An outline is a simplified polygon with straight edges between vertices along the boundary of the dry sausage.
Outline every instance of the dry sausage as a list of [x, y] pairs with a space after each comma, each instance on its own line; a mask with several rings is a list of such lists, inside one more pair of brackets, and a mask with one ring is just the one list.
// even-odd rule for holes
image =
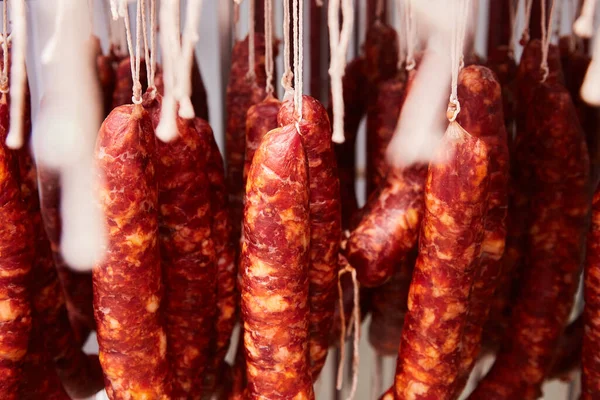
[[5, 144], [6, 137], [9, 127], [8, 94], [1, 94], [0, 99], [0, 183], [2, 190], [0, 190], [0, 247], [0, 303], [2, 310], [0, 321], [0, 377], [0, 398], [10, 400], [19, 399], [19, 386], [23, 376], [23, 364], [27, 352], [32, 322], [32, 316], [30, 300], [30, 276], [32, 261], [33, 232], [28, 221], [27, 209], [22, 201], [15, 158]]
[[239, 240], [242, 216], [244, 187], [243, 186], [243, 174], [246, 144], [245, 145], [246, 122], [247, 112], [251, 106], [262, 101], [266, 95], [265, 89], [266, 75], [264, 66], [265, 62], [265, 40], [264, 35], [256, 33], [254, 42], [256, 56], [254, 70], [257, 79], [253, 80], [248, 77], [248, 65], [249, 43], [248, 37], [242, 41], [235, 42], [232, 52], [232, 62], [229, 82], [227, 87], [226, 102], [226, 108], [227, 120], [225, 136], [225, 152], [227, 167], [227, 184], [232, 227], [232, 241], [237, 244]]
[[[212, 222], [210, 191], [206, 170], [207, 160], [206, 156], [210, 151], [210, 142], [205, 138], [213, 132], [198, 132], [194, 121], [176, 118], [177, 137], [167, 144], [157, 140], [155, 163], [158, 188], [159, 220], [159, 243], [165, 290], [164, 310], [166, 317], [168, 356], [173, 377], [173, 397], [186, 398], [202, 392], [204, 372], [209, 364], [209, 353], [214, 345], [217, 296], [217, 273], [215, 249], [211, 235]], [[143, 105], [151, 115], [154, 128], [159, 124], [163, 97], [158, 94], [153, 100]]]
[[501, 86], [502, 92], [504, 121], [507, 133], [508, 143], [512, 143], [514, 132], [515, 113], [514, 82], [517, 71], [517, 66], [509, 48], [505, 45], [492, 50], [488, 56], [486, 65], [496, 74], [497, 79]]
[[506, 222], [508, 202], [509, 158], [507, 137], [502, 110], [502, 89], [491, 70], [485, 67], [473, 65], [465, 68], [461, 71], [458, 80], [458, 97], [461, 103], [461, 111], [457, 119], [460, 125], [472, 135], [486, 142], [490, 157], [489, 170], [489, 195], [484, 227], [485, 231], [479, 263], [470, 296], [468, 316], [463, 334], [461, 362], [456, 388], [456, 396], [462, 392], [479, 353], [483, 328], [489, 314], [490, 299], [493, 298], [501, 271], [501, 259], [504, 253], [506, 233]]
[[99, 176], [99, 202], [104, 215], [108, 236], [105, 258], [95, 266], [93, 271], [94, 291], [94, 310], [97, 324], [100, 359], [104, 373], [107, 394], [111, 400], [133, 398], [169, 399], [171, 395], [171, 383], [168, 376], [169, 370], [167, 362], [167, 339], [160, 306], [163, 293], [163, 286], [158, 243], [158, 191], [153, 160], [155, 149], [154, 132], [149, 114], [141, 105], [128, 105], [115, 108], [101, 126], [96, 145], [95, 155]]
[[582, 399], [586, 400], [597, 398], [600, 393], [600, 363], [596, 356], [600, 345], [600, 320], [599, 316], [600, 310], [600, 200], [600, 190], [597, 188], [594, 193], [592, 205], [592, 221], [587, 243], [587, 251], [585, 269], [584, 292], [585, 305], [584, 308], [584, 330], [582, 356]]
[[282, 398], [314, 399], [308, 360], [309, 285], [308, 260], [310, 240], [308, 166], [300, 137], [294, 125], [288, 125], [270, 132], [264, 139], [256, 153], [249, 173], [244, 216], [244, 228], [242, 285], [242, 310], [244, 321], [244, 337], [248, 384], [247, 399]]
[[[333, 315], [335, 307], [339, 244], [341, 236], [341, 215], [339, 182], [335, 157], [331, 140], [331, 125], [325, 108], [315, 99], [309, 96], [303, 96], [303, 112], [302, 119], [299, 123], [301, 137], [308, 161], [310, 190], [310, 266], [309, 270], [310, 290], [309, 298], [310, 308], [310, 335], [309, 344], [312, 376], [315, 381], [325, 362], [327, 356], [330, 332], [333, 322]], [[283, 103], [278, 116], [280, 126], [296, 123], [296, 119], [293, 107], [293, 101], [288, 100]]]
[[459, 365], [462, 336], [468, 314], [469, 296], [476, 273], [481, 246], [484, 238], [484, 225], [489, 183], [489, 154], [484, 141], [469, 134], [456, 123], [451, 123], [442, 142], [440, 159], [444, 161], [431, 165], [427, 177], [425, 192], [425, 212], [422, 224], [418, 255], [409, 292], [408, 305], [398, 356], [395, 383], [396, 399], [451, 399]]
[[529, 219], [526, 231], [526, 266], [523, 270], [517, 298], [513, 307], [510, 322], [510, 331], [506, 335], [493, 367], [471, 396], [472, 399], [507, 398], [534, 399], [541, 397], [541, 386], [551, 364], [554, 352], [567, 321], [578, 284], [589, 204], [589, 162], [584, 135], [576, 117], [576, 111], [568, 92], [560, 83], [547, 82], [538, 85], [532, 94], [526, 122], [526, 133], [517, 137], [516, 144], [517, 164], [523, 168], [522, 174], [528, 178]]

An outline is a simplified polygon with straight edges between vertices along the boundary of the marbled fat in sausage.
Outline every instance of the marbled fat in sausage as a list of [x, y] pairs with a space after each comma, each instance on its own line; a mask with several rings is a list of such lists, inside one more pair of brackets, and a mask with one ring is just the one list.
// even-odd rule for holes
[[248, 384], [246, 399], [282, 398], [291, 399], [314, 399], [311, 376], [308, 363], [309, 305], [309, 273], [308, 269], [310, 237], [308, 168], [302, 142], [294, 124], [271, 131], [264, 139], [256, 153], [249, 173], [244, 216], [244, 228], [242, 285], [242, 310], [244, 321], [244, 337]]
[[396, 399], [452, 399], [460, 362], [462, 334], [466, 325], [469, 307], [469, 297], [477, 269], [479, 256], [484, 236], [484, 226], [489, 190], [489, 153], [485, 142], [469, 134], [456, 123], [451, 124], [443, 137], [439, 164], [431, 164], [427, 178], [425, 192], [425, 214], [422, 222], [418, 256], [409, 292], [408, 305], [399, 349], [395, 381]]
[[[310, 290], [309, 298], [310, 310], [310, 335], [309, 344], [312, 376], [315, 381], [325, 362], [328, 353], [329, 335], [333, 322], [333, 315], [335, 307], [339, 244], [341, 236], [341, 212], [339, 182], [335, 156], [331, 140], [331, 125], [325, 108], [315, 99], [309, 96], [303, 96], [302, 118], [299, 124], [302, 142], [308, 159], [310, 192], [310, 266], [309, 270]], [[297, 123], [292, 100], [285, 100], [278, 116], [280, 126]]]
[[96, 144], [95, 157], [99, 175], [98, 195], [107, 231], [107, 247], [104, 259], [96, 265], [93, 271], [94, 289], [94, 308], [97, 325], [100, 360], [104, 371], [106, 391], [111, 400], [135, 398], [171, 399], [171, 386], [167, 356], [167, 340], [164, 321], [161, 315], [161, 302], [164, 293], [158, 239], [158, 193], [153, 156], [155, 151], [155, 138], [149, 113], [140, 105], [128, 105], [115, 108], [101, 126]]

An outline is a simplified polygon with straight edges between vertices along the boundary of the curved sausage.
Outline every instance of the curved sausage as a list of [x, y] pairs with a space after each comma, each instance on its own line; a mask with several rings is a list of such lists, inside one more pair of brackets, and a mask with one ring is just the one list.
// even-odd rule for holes
[[598, 349], [600, 346], [600, 320], [598, 316], [600, 313], [600, 261], [600, 191], [597, 187], [593, 197], [592, 222], [587, 243], [587, 252], [585, 268], [584, 293], [585, 304], [584, 309], [584, 329], [582, 356], [582, 399], [586, 400], [597, 398], [600, 393], [600, 361], [596, 358]]
[[490, 156], [489, 171], [489, 195], [484, 227], [485, 231], [478, 266], [470, 296], [469, 309], [463, 336], [460, 372], [457, 380], [456, 391], [457, 397], [462, 392], [479, 354], [483, 328], [488, 318], [490, 307], [490, 299], [493, 298], [501, 271], [501, 261], [505, 246], [508, 200], [509, 156], [506, 131], [502, 109], [503, 101], [501, 87], [491, 70], [485, 67], [473, 65], [461, 70], [458, 80], [458, 97], [461, 103], [461, 111], [457, 118], [458, 123], [473, 136], [481, 139], [486, 143]]
[[94, 291], [94, 309], [98, 330], [98, 340], [107, 394], [111, 400], [133, 398], [170, 399], [171, 387], [167, 357], [167, 339], [160, 306], [163, 293], [163, 287], [158, 240], [158, 191], [153, 160], [155, 149], [155, 139], [150, 116], [141, 105], [126, 105], [114, 109], [101, 126], [96, 145], [95, 155], [99, 178], [98, 195], [108, 233], [106, 255], [93, 269]]
[[[202, 393], [204, 373], [210, 362], [209, 354], [214, 345], [217, 296], [217, 273], [215, 249], [211, 235], [212, 223], [210, 187], [206, 171], [207, 155], [210, 151], [210, 142], [206, 140], [207, 133], [212, 135], [212, 131], [199, 133], [193, 120], [176, 118], [178, 136], [168, 144], [157, 140], [155, 160], [159, 210], [159, 243], [165, 290], [164, 310], [166, 317], [166, 326], [169, 364], [173, 377], [173, 397], [184, 398]], [[151, 103], [143, 105], [151, 115], [153, 127], [159, 125], [162, 99], [159, 93]]]
[[[303, 96], [303, 116], [299, 124], [302, 142], [308, 159], [310, 188], [310, 264], [309, 271], [310, 289], [309, 293], [310, 313], [310, 337], [309, 342], [312, 377], [316, 380], [325, 362], [328, 350], [329, 336], [333, 322], [333, 315], [335, 307], [339, 244], [341, 236], [341, 215], [339, 183], [336, 162], [331, 139], [331, 125], [325, 108], [315, 99], [309, 96]], [[285, 100], [277, 117], [280, 126], [296, 123], [292, 100]]]
[[247, 78], [248, 68], [249, 40], [247, 36], [243, 41], [236, 42], [232, 51], [232, 62], [229, 82], [227, 87], [226, 102], [226, 111], [227, 119], [225, 135], [225, 154], [227, 166], [227, 187], [229, 195], [229, 203], [232, 221], [232, 240], [234, 244], [239, 242], [242, 217], [244, 188], [243, 183], [243, 174], [246, 145], [245, 141], [247, 112], [251, 106], [262, 101], [266, 95], [265, 91], [266, 75], [264, 66], [265, 60], [265, 39], [263, 34], [255, 33], [255, 51], [256, 55], [254, 68], [256, 79], [252, 80]]
[[231, 241], [231, 233], [232, 229], [229, 208], [223, 160], [211, 128], [207, 122], [199, 118], [194, 118], [194, 124], [197, 131], [209, 145], [206, 169], [210, 194], [210, 204], [212, 216], [212, 226], [211, 230], [217, 261], [217, 305], [216, 328], [216, 346], [214, 352], [214, 373], [206, 374], [207, 380], [205, 384], [208, 388], [215, 387], [217, 377], [223, 376], [224, 360], [230, 344], [231, 337], [236, 321], [239, 295], [236, 289], [237, 271], [235, 260], [236, 248]]
[[541, 396], [541, 386], [551, 364], [555, 349], [567, 322], [578, 284], [589, 208], [589, 163], [584, 135], [576, 117], [576, 111], [567, 90], [560, 83], [543, 83], [534, 90], [527, 117], [527, 132], [517, 138], [516, 146], [518, 157], [526, 157], [526, 161], [517, 157], [517, 164], [523, 167], [522, 174], [528, 178], [529, 216], [526, 239], [526, 266], [523, 270], [519, 290], [510, 320], [510, 328], [505, 337], [493, 367], [471, 396], [472, 399], [508, 398], [535, 399]]
[[308, 173], [307, 161], [300, 137], [293, 124], [268, 133], [257, 151], [248, 178], [244, 223], [242, 287], [242, 309], [244, 320], [244, 338], [248, 380], [247, 399], [280, 398], [314, 399], [308, 361], [309, 305], [308, 252], [310, 241]]
[[0, 399], [17, 400], [19, 396], [19, 385], [23, 378], [23, 364], [28, 348], [32, 323], [32, 313], [30, 301], [30, 285], [32, 261], [33, 232], [29, 223], [27, 209], [21, 197], [16, 160], [4, 143], [9, 127], [9, 102], [7, 94], [1, 94], [0, 99], [0, 218], [1, 222], [0, 227], [0, 304], [2, 311], [0, 318], [0, 381]]
[[409, 292], [408, 304], [398, 356], [395, 380], [396, 399], [451, 399], [458, 371], [461, 348], [462, 334], [467, 322], [470, 292], [476, 274], [481, 247], [484, 237], [484, 226], [489, 184], [489, 154], [485, 142], [469, 134], [456, 123], [451, 123], [442, 141], [440, 163], [431, 165], [427, 177], [425, 193], [425, 212], [422, 224], [418, 255]]

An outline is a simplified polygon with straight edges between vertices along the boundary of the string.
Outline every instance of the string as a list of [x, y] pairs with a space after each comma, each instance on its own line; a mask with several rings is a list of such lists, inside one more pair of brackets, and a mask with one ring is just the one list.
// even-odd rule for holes
[[416, 44], [417, 40], [416, 29], [416, 24], [412, 2], [412, 0], [405, 0], [404, 6], [405, 28], [405, 34], [407, 42], [406, 69], [407, 71], [411, 71], [416, 67], [415, 52]]
[[141, 96], [142, 92], [142, 88], [140, 80], [141, 54], [141, 38], [142, 34], [141, 27], [142, 24], [141, 19], [141, 5], [143, 0], [137, 0], [136, 9], [136, 45], [135, 52], [136, 50], [135, 65], [135, 76], [133, 90], [133, 96], [132, 100], [136, 105], [136, 100], [140, 105], [142, 100]]
[[233, 10], [234, 14], [233, 18], [234, 30], [234, 34], [236, 41], [239, 37], [239, 24], [240, 10], [240, 6], [242, 2], [242, 0], [234, 0], [234, 8]]
[[548, 62], [547, 63], [550, 42], [552, 34], [552, 28], [554, 20], [555, 5], [554, 0], [551, 0], [550, 9], [550, 14], [547, 29], [545, 24], [546, 18], [546, 2], [542, 0], [541, 12], [542, 24], [541, 22], [542, 30], [542, 58], [540, 68], [542, 72], [542, 78], [541, 82], [545, 82], [546, 79], [549, 73]]
[[7, 93], [9, 88], [8, 87], [8, 34], [7, 30], [8, 22], [8, 10], [7, 8], [8, 0], [3, 0], [3, 29], [2, 36], [3, 40], [2, 44], [3, 54], [3, 60], [2, 73], [0, 79], [0, 93]]
[[248, 44], [249, 49], [248, 56], [248, 67], [247, 78], [250, 80], [255, 81], [256, 77], [255, 68], [255, 0], [249, 0], [249, 12], [248, 14], [249, 18], [248, 25], [249, 23]]
[[267, 95], [273, 94], [274, 90], [273, 83], [274, 64], [273, 57], [273, 20], [272, 0], [265, 0], [264, 15], [265, 23], [265, 61], [266, 83], [266, 91]]
[[528, 42], [530, 37], [529, 34], [529, 30], [533, 0], [526, 0], [525, 7], [524, 26], [520, 42], [523, 46], [524, 45]]
[[[351, 0], [334, 0], [330, 0], [328, 11], [328, 20], [330, 40], [331, 57], [331, 61], [329, 73], [331, 78], [333, 109], [333, 133], [332, 140], [336, 143], [343, 143], [345, 139], [344, 136], [344, 109], [343, 86], [343, 77], [345, 72], [347, 51], [354, 23], [354, 12]], [[339, 23], [339, 17], [341, 7], [343, 18], [342, 30], [340, 34]]]
[[302, 105], [303, 83], [303, 13], [303, 0], [293, 0], [294, 45], [294, 106], [297, 116], [298, 123], [302, 118]]
[[509, 0], [509, 13], [510, 33], [511, 31], [508, 46], [508, 55], [514, 60], [514, 47], [516, 27], [516, 20], [518, 9], [517, 5], [519, 0], [516, 0], [517, 4], [515, 4], [515, 0]]
[[381, 21], [382, 15], [383, 17], [384, 5], [384, 0], [377, 0], [376, 7], [375, 17], [376, 21]]
[[155, 62], [156, 53], [156, 0], [150, 0], [150, 28], [151, 26], [150, 61], [150, 66], [149, 89], [154, 89], [150, 92], [155, 93], [156, 91], [155, 81], [156, 65], [156, 60]]
[[453, 123], [460, 112], [460, 104], [457, 96], [458, 82], [458, 74], [463, 65], [462, 57], [464, 45], [466, 28], [469, 6], [469, 0], [460, 0], [459, 7], [454, 8], [454, 31], [451, 38], [451, 74], [452, 76], [450, 102], [448, 109], [448, 120]]
[[284, 48], [284, 73], [282, 77], [281, 84], [287, 93], [291, 92], [293, 88], [292, 84], [293, 74], [290, 62], [291, 55], [291, 51], [290, 24], [290, 0], [283, 0], [283, 26]]
[[582, 6], [580, 15], [575, 22], [573, 26], [573, 30], [579, 37], [586, 38], [591, 38], [593, 34], [594, 30], [593, 26], [594, 22], [596, 4], [596, 0], [585, 0]]
[[146, 7], [146, 0], [141, 0], [141, 14], [143, 38], [144, 49], [145, 59], [145, 63], [147, 79], [147, 86], [149, 90], [153, 85], [150, 69], [150, 59], [148, 42], [147, 38], [146, 13], [145, 9]]
[[175, 79], [176, 91], [176, 100], [179, 101], [179, 116], [186, 119], [191, 119], [195, 117], [195, 113], [190, 99], [191, 93], [191, 71], [193, 63], [195, 46], [198, 40], [197, 28], [200, 18], [200, 13], [202, 6], [202, 0], [188, 0], [186, 14], [185, 28], [183, 36], [183, 42], [181, 48], [181, 54], [179, 61], [178, 75]]
[[10, 114], [10, 126], [6, 141], [7, 146], [12, 149], [18, 149], [22, 147], [24, 142], [23, 135], [23, 117], [25, 102], [26, 70], [25, 60], [27, 48], [27, 25], [25, 0], [15, 0], [12, 4], [13, 21], [12, 28], [12, 34], [14, 43], [12, 53], [12, 67], [10, 70], [10, 91], [11, 95]]

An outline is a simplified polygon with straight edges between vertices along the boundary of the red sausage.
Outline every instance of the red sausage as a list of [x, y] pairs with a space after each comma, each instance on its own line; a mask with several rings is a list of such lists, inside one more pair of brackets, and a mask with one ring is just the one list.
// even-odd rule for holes
[[[333, 322], [333, 315], [335, 307], [339, 244], [341, 236], [341, 215], [339, 182], [335, 157], [331, 140], [331, 127], [326, 110], [317, 100], [309, 96], [303, 96], [303, 115], [299, 125], [302, 134], [301, 137], [308, 161], [310, 190], [310, 266], [309, 270], [310, 290], [309, 296], [310, 308], [310, 337], [309, 342], [312, 377], [316, 380], [326, 360], [329, 342], [329, 335]], [[283, 104], [278, 116], [280, 126], [296, 123], [296, 119], [293, 107], [293, 101], [287, 100]]]
[[460, 361], [462, 334], [466, 325], [469, 307], [469, 297], [476, 274], [479, 256], [484, 236], [484, 226], [489, 184], [489, 154], [485, 142], [469, 134], [456, 123], [451, 123], [442, 142], [441, 159], [446, 161], [431, 165], [427, 177], [425, 193], [425, 212], [422, 224], [418, 255], [409, 292], [408, 304], [398, 356], [395, 383], [396, 399], [451, 399]]
[[587, 241], [587, 255], [585, 269], [584, 294], [585, 303], [584, 312], [584, 329], [582, 357], [582, 399], [586, 400], [597, 398], [600, 394], [600, 362], [597, 358], [597, 352], [600, 347], [600, 320], [598, 316], [600, 313], [600, 261], [600, 191], [597, 187], [593, 198], [592, 221], [591, 227]]
[[[209, 364], [209, 353], [214, 347], [217, 295], [217, 273], [215, 249], [211, 235], [212, 223], [210, 187], [206, 171], [207, 155], [210, 151], [210, 142], [206, 140], [207, 134], [212, 135], [211, 131], [200, 134], [192, 120], [176, 119], [178, 136], [168, 144], [157, 140], [155, 162], [158, 187], [159, 221], [159, 238], [161, 262], [165, 283], [165, 298], [164, 307], [170, 368], [173, 375], [173, 397], [185, 398], [202, 393], [204, 373]], [[154, 128], [159, 124], [163, 97], [157, 94], [154, 100], [144, 105], [151, 115]]]
[[307, 160], [300, 137], [293, 124], [268, 133], [255, 155], [248, 177], [244, 222], [242, 289], [242, 310], [244, 321], [244, 337], [248, 384], [246, 399], [280, 398], [314, 399], [308, 360], [309, 308], [308, 250], [310, 245], [309, 192]]
[[461, 103], [461, 110], [457, 119], [460, 125], [472, 135], [486, 142], [490, 157], [489, 172], [490, 180], [488, 204], [484, 227], [485, 231], [479, 263], [470, 296], [469, 310], [463, 336], [460, 371], [456, 386], [456, 396], [462, 392], [479, 354], [483, 328], [490, 312], [490, 299], [493, 298], [501, 271], [501, 259], [504, 253], [506, 232], [506, 222], [508, 203], [509, 157], [507, 138], [502, 110], [502, 89], [491, 70], [485, 67], [472, 65], [465, 68], [460, 72], [458, 83], [458, 97]]
[[104, 373], [107, 394], [111, 400], [133, 398], [171, 399], [171, 387], [167, 357], [167, 338], [160, 307], [163, 294], [163, 287], [158, 240], [158, 191], [153, 160], [155, 149], [155, 138], [150, 117], [140, 104], [116, 107], [100, 127], [95, 154], [100, 183], [98, 190], [100, 205], [104, 214], [108, 237], [105, 258], [93, 269], [94, 291], [94, 310], [97, 324], [100, 359]]
[[523, 270], [517, 299], [513, 308], [508, 331], [493, 367], [471, 396], [474, 399], [512, 398], [535, 399], [542, 395], [541, 386], [550, 368], [554, 352], [567, 321], [578, 284], [589, 205], [589, 161], [583, 132], [576, 118], [576, 111], [567, 90], [559, 83], [538, 84], [531, 97], [531, 105], [528, 111], [526, 132], [516, 138], [517, 164], [523, 167], [522, 175], [528, 177], [529, 217], [526, 233], [526, 266]]

